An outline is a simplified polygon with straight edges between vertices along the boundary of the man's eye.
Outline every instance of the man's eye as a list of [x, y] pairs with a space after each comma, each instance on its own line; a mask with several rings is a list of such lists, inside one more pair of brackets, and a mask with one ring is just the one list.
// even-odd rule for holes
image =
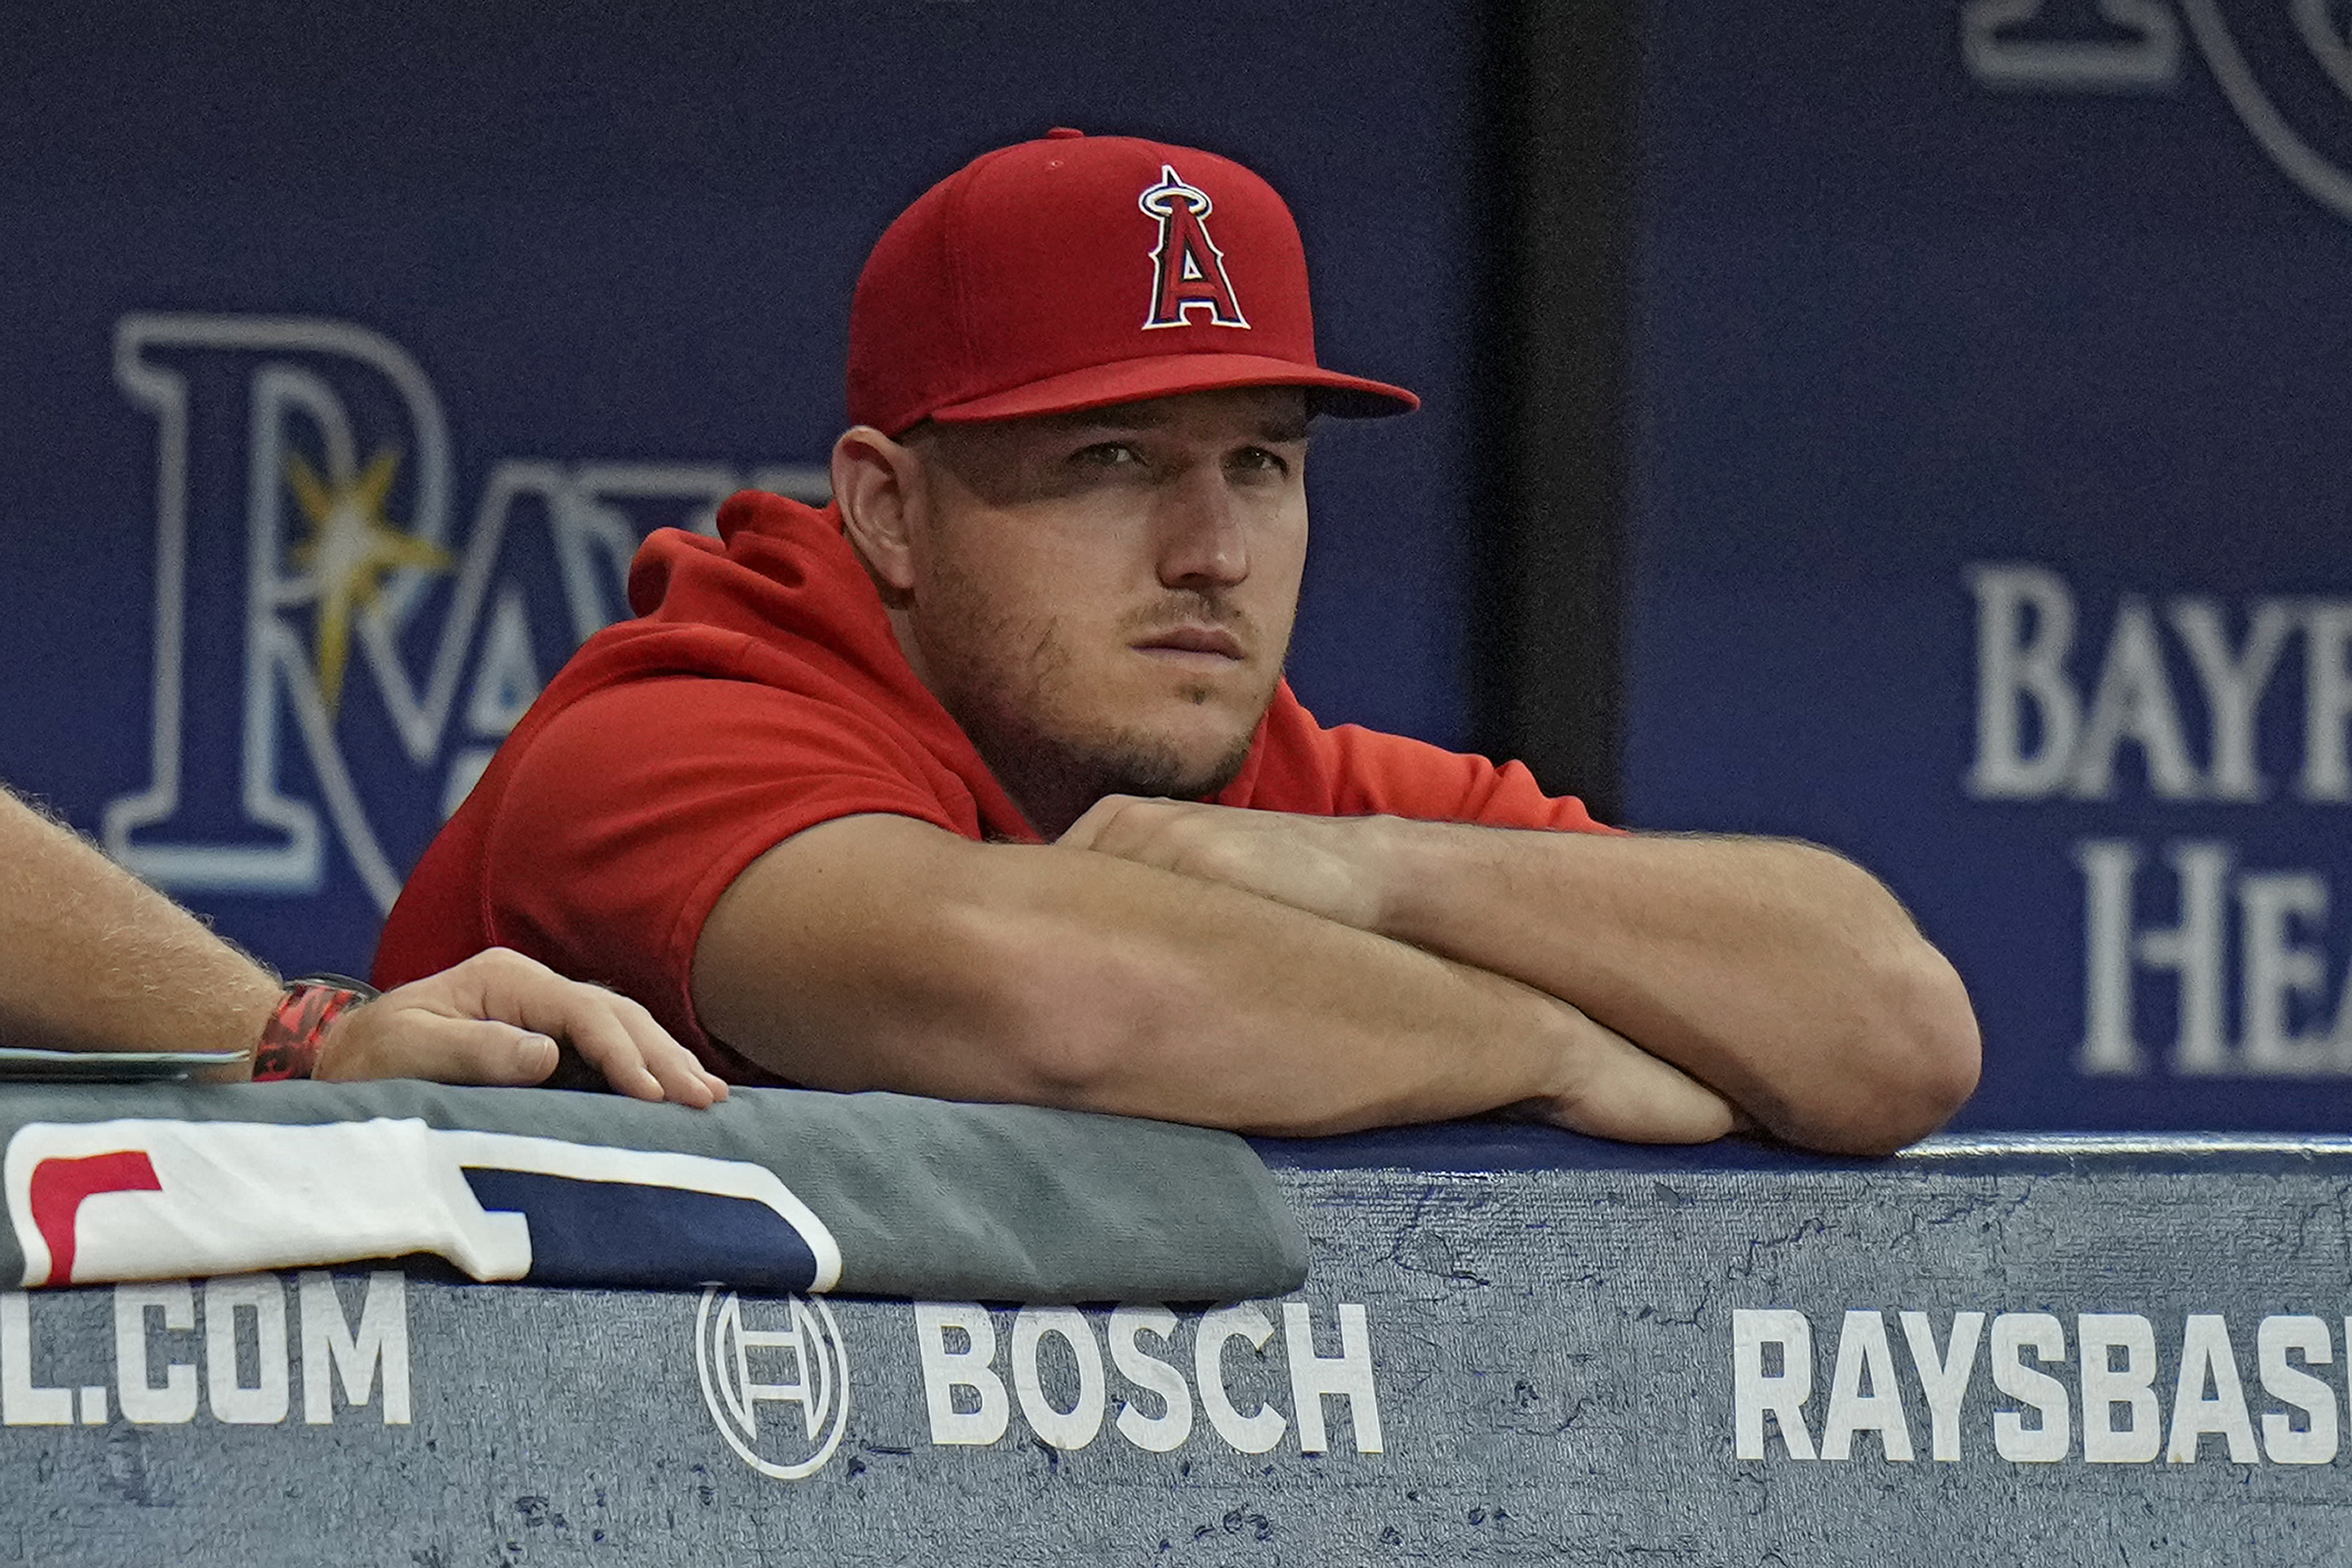
[[1231, 466], [1238, 471], [1281, 475], [1288, 473], [1290, 465], [1281, 455], [1263, 447], [1251, 447], [1235, 453]]
[[1113, 468], [1134, 466], [1141, 462], [1140, 455], [1130, 446], [1122, 442], [1104, 442], [1089, 446], [1074, 454], [1073, 461], [1085, 467]]

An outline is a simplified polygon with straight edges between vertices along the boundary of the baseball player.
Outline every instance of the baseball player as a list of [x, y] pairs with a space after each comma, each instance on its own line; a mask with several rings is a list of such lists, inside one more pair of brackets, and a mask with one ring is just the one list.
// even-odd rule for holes
[[1838, 855], [1798, 842], [1619, 834], [1540, 790], [1526, 769], [1312, 718], [1281, 679], [1308, 535], [1303, 479], [1311, 419], [1402, 414], [1412, 395], [1318, 363], [1298, 230], [1272, 187], [1239, 163], [1192, 148], [1060, 131], [983, 155], [921, 196], [878, 239], [851, 304], [847, 428], [834, 447], [828, 507], [746, 492], [721, 509], [717, 540], [666, 530], [646, 542], [630, 574], [635, 619], [593, 637], [551, 683], [415, 870], [384, 931], [377, 978], [397, 984], [500, 943], [626, 992], [726, 1079], [1070, 1106], [1272, 1132], [1318, 1133], [1506, 1109], [1632, 1140], [1700, 1141], [1748, 1124], [1827, 1150], [1886, 1151], [1938, 1126], [1973, 1089], [1979, 1040], [1961, 981], [1878, 881]]

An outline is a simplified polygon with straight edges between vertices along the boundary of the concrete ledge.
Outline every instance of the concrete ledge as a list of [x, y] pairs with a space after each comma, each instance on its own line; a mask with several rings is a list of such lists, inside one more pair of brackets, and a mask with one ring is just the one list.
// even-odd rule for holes
[[82, 1563], [619, 1562], [1055, 1563], [2340, 1562], [2352, 1531], [2345, 1445], [2352, 1139], [1942, 1140], [1894, 1161], [1856, 1164], [1760, 1149], [1625, 1150], [1527, 1129], [1475, 1127], [1263, 1148], [1306, 1220], [1315, 1254], [1307, 1287], [1286, 1301], [1120, 1310], [482, 1287], [392, 1270], [0, 1297], [0, 1560]]

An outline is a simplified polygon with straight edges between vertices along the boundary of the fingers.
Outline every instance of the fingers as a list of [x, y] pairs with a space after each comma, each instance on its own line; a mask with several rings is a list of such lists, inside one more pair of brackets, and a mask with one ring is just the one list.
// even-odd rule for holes
[[423, 1008], [383, 1005], [389, 997], [355, 1009], [335, 1023], [323, 1044], [313, 1076], [331, 1082], [403, 1077], [462, 1085], [520, 1086], [539, 1083], [552, 1072], [560, 1058], [556, 1042], [543, 1034], [502, 1022], [443, 1016]]
[[1104, 796], [1088, 808], [1055, 842], [1060, 847], [1085, 849], [1100, 847], [1103, 837], [1113, 823], [1128, 807], [1139, 804], [1142, 797], [1115, 794]]
[[1712, 1141], [1738, 1129], [1745, 1120], [1728, 1100], [1679, 1068], [1646, 1052], [1617, 1034], [1586, 1019], [1589, 1029], [1580, 1031], [1572, 1070], [1574, 1089], [1550, 1099], [1547, 1118], [1571, 1131], [1628, 1142], [1660, 1143], [1691, 1143]]
[[1214, 843], [1220, 824], [1230, 834], [1240, 816], [1231, 808], [1161, 798], [1113, 795], [1100, 799], [1055, 842], [1061, 847], [1083, 848], [1163, 869], [1181, 870], [1203, 843]]
[[700, 1109], [726, 1097], [726, 1084], [709, 1073], [637, 1003], [610, 993], [602, 993], [602, 1000], [567, 1007], [559, 1032], [616, 1090], [645, 1100], [671, 1100]]
[[1600, 1091], [1580, 1098], [1551, 1119], [1569, 1130], [1621, 1141], [1648, 1143], [1696, 1143], [1715, 1141], [1739, 1128], [1738, 1113], [1719, 1095], [1670, 1068], [1646, 1083], [1633, 1082], [1631, 1073]]
[[[726, 1082], [710, 1073], [638, 1003], [606, 989], [566, 979], [536, 961], [507, 949], [490, 949], [436, 975], [388, 994], [361, 1012], [383, 1009], [400, 1018], [437, 1016], [445, 1022], [488, 1021], [516, 1033], [564, 1040], [619, 1091], [645, 1100], [670, 1100], [702, 1109], [728, 1097]], [[529, 1078], [441, 1077], [447, 1082], [538, 1082], [553, 1069], [553, 1054]], [[402, 1076], [439, 1076], [408, 1069]], [[466, 1070], [462, 1064], [446, 1064], [451, 1071]]]

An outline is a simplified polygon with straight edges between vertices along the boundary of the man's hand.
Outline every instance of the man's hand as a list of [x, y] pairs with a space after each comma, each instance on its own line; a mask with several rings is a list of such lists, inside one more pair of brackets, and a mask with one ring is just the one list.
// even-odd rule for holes
[[546, 1079], [559, 1063], [558, 1039], [568, 1043], [617, 1090], [645, 1100], [670, 1100], [702, 1109], [728, 1097], [726, 1083], [709, 1073], [638, 1004], [615, 993], [564, 978], [534, 960], [509, 949], [489, 949], [428, 978], [401, 986], [347, 1012], [329, 1028], [314, 1071], [316, 1079], [342, 1080], [411, 1078], [458, 1084], [529, 1085]]
[[[1395, 857], [1382, 851], [1382, 831], [1393, 819], [1375, 817], [1330, 818], [1114, 795], [1097, 803], [1057, 841], [1060, 847], [1087, 849], [1251, 893], [1361, 931], [1381, 932], [1389, 905], [1387, 877]], [[1555, 1090], [1510, 1106], [1509, 1111], [1591, 1135], [1643, 1142], [1698, 1142], [1716, 1139], [1748, 1123], [1728, 1100], [1687, 1073], [1654, 1056], [1563, 1001], [1556, 1005], [1570, 1026], [1566, 1048], [1558, 1058]]]
[[1507, 1108], [1511, 1114], [1539, 1120], [1588, 1135], [1643, 1143], [1694, 1143], [1708, 1142], [1753, 1125], [1728, 1100], [1681, 1069], [1648, 1053], [1562, 1002], [1560, 1009], [1573, 1016], [1572, 1043], [1559, 1060], [1560, 1090]]
[[1321, 817], [1113, 794], [1098, 801], [1056, 841], [1059, 847], [1091, 850], [1202, 880], [1219, 882], [1362, 931], [1379, 931], [1388, 902], [1387, 877], [1393, 858], [1381, 853], [1379, 840], [1386, 817]]

